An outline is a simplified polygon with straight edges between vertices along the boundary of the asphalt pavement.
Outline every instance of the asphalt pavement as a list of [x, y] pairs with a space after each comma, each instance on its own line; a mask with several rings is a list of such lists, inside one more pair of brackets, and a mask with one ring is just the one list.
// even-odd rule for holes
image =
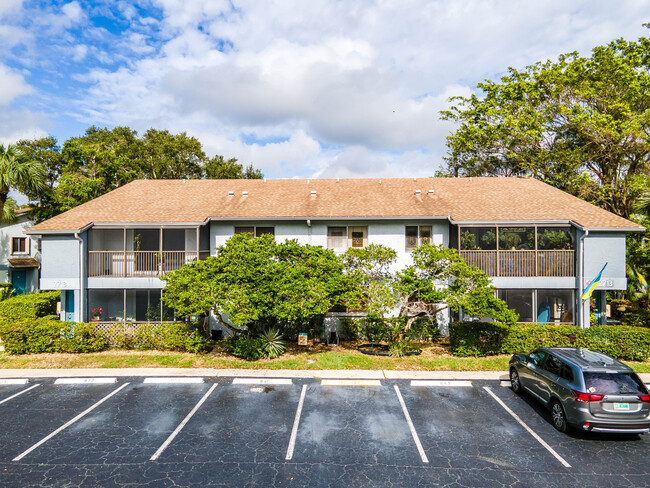
[[650, 435], [611, 435], [577, 432], [567, 435], [553, 430], [548, 412], [526, 396], [516, 396], [498, 374], [493, 377], [428, 379], [425, 374], [413, 379], [395, 379], [364, 374], [292, 377], [252, 371], [249, 376], [137, 376], [75, 375], [68, 369], [37, 377], [0, 379], [0, 486], [60, 487], [65, 486], [103, 487], [132, 486], [165, 487], [189, 486], [268, 487], [313, 486], [408, 487], [422, 486], [493, 487], [516, 486], [650, 486]]

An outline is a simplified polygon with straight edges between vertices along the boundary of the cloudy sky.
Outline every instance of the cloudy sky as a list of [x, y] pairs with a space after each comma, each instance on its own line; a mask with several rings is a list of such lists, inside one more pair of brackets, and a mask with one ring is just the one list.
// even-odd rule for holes
[[650, 21], [650, 6], [646, 0], [527, 0], [515, 1], [479, 0], [338, 0], [251, 1], [204, 0], [58, 1], [0, 0], [0, 144], [52, 134], [61, 142], [83, 133], [87, 127], [127, 125], [143, 133], [149, 126], [197, 136], [209, 155], [221, 154], [261, 168], [267, 177], [431, 176], [445, 155], [445, 137], [453, 127], [439, 120], [439, 111], [447, 107], [450, 95], [469, 95], [479, 80], [498, 78], [508, 66], [520, 67], [576, 50], [587, 55], [592, 47], [622, 36], [631, 40], [649, 32], [640, 24]]

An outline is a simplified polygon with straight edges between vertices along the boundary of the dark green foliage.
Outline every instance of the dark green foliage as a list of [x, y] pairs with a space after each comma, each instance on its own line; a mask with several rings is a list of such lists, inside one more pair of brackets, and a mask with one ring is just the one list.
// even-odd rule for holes
[[503, 340], [507, 337], [509, 329], [506, 325], [494, 322], [453, 322], [449, 326], [451, 353], [457, 356], [484, 356], [500, 354], [502, 346]]
[[485, 356], [502, 354], [526, 353], [541, 347], [583, 347], [601, 351], [617, 359], [642, 361], [650, 358], [650, 329], [626, 326], [597, 326], [586, 329], [581, 329], [575, 326], [560, 326], [540, 324], [518, 324], [511, 326], [493, 322], [458, 322], [450, 324], [450, 342], [452, 354], [459, 356]]
[[284, 353], [286, 349], [285, 343], [282, 338], [283, 337], [278, 329], [267, 329], [260, 335], [260, 339], [264, 342], [264, 352], [263, 356], [266, 358], [271, 359], [278, 357]]
[[19, 321], [27, 319], [34, 319], [50, 315], [55, 315], [57, 311], [56, 306], [58, 301], [60, 301], [60, 291], [51, 291], [47, 292], [43, 292], [27, 295], [20, 295], [14, 296], [0, 302], [0, 320], [15, 321]]
[[227, 343], [230, 348], [232, 354], [237, 357], [250, 361], [254, 361], [263, 357], [265, 353], [265, 343], [261, 338], [242, 335], [240, 336], [231, 336], [226, 339]]
[[196, 322], [170, 322], [172, 323], [152, 324], [142, 324], [136, 331], [130, 346], [135, 349], [148, 350], [161, 350], [197, 353], [204, 352], [208, 349], [208, 344], [203, 332], [202, 326]]
[[624, 312], [620, 314], [619, 320], [623, 323], [630, 326], [650, 328], [650, 310], [630, 310]]
[[0, 326], [0, 335], [6, 352], [13, 354], [19, 354], [53, 352], [76, 353], [96, 352], [105, 349], [106, 343], [103, 337], [96, 330], [93, 324], [64, 322], [47, 317], [43, 318], [19, 321], [4, 321]]

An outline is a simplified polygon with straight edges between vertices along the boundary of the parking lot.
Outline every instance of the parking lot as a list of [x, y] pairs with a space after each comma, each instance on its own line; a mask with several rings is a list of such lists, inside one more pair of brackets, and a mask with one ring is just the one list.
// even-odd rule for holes
[[526, 396], [517, 396], [501, 381], [338, 380], [250, 378], [154, 378], [132, 377], [124, 378], [99, 378], [0, 380], [0, 486], [8, 486], [368, 486], [562, 486], [577, 482], [582, 486], [650, 486], [650, 436], [574, 433], [567, 436], [553, 430], [548, 413]]

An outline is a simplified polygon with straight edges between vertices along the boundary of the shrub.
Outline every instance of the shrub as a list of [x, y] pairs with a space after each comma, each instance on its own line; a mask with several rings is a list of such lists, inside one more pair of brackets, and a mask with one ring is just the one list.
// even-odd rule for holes
[[449, 326], [451, 353], [455, 355], [460, 356], [483, 356], [500, 354], [503, 340], [508, 334], [508, 326], [494, 322], [453, 322]]
[[14, 296], [0, 302], [0, 320], [19, 321], [30, 319], [34, 319], [50, 315], [54, 315], [58, 312], [56, 308], [57, 303], [60, 299], [60, 291], [50, 291], [48, 292], [43, 292], [27, 295], [22, 295]]
[[227, 339], [227, 343], [233, 355], [249, 361], [254, 361], [259, 359], [265, 355], [265, 343], [261, 338], [244, 335], [240, 335], [238, 336], [232, 336]]
[[202, 326], [196, 322], [172, 322], [168, 323], [146, 325], [142, 325], [137, 328], [131, 340], [126, 333], [122, 347], [130, 347], [143, 350], [162, 350], [197, 353], [206, 351], [208, 347], [208, 343], [203, 334]]
[[264, 352], [263, 357], [271, 359], [278, 357], [283, 354], [286, 349], [285, 343], [282, 339], [282, 334], [276, 329], [268, 329], [262, 333], [260, 337], [264, 343]]
[[95, 352], [105, 349], [106, 343], [93, 324], [88, 324], [68, 322], [64, 322], [47, 317], [33, 320], [13, 321], [5, 321], [0, 324], [0, 333], [6, 352], [13, 354], [18, 354], [52, 352]]
[[645, 360], [650, 358], [650, 329], [646, 328], [623, 326], [595, 326], [588, 329], [581, 329], [575, 326], [560, 326], [541, 324], [518, 324], [511, 326], [497, 323], [475, 322], [458, 322], [450, 324], [450, 341], [452, 354], [459, 356], [482, 356], [528, 352], [540, 347], [563, 347], [567, 346], [582, 347], [598, 350], [617, 359], [630, 360]]
[[646, 310], [629, 310], [619, 314], [620, 319], [621, 323], [629, 326], [650, 328], [650, 311]]

